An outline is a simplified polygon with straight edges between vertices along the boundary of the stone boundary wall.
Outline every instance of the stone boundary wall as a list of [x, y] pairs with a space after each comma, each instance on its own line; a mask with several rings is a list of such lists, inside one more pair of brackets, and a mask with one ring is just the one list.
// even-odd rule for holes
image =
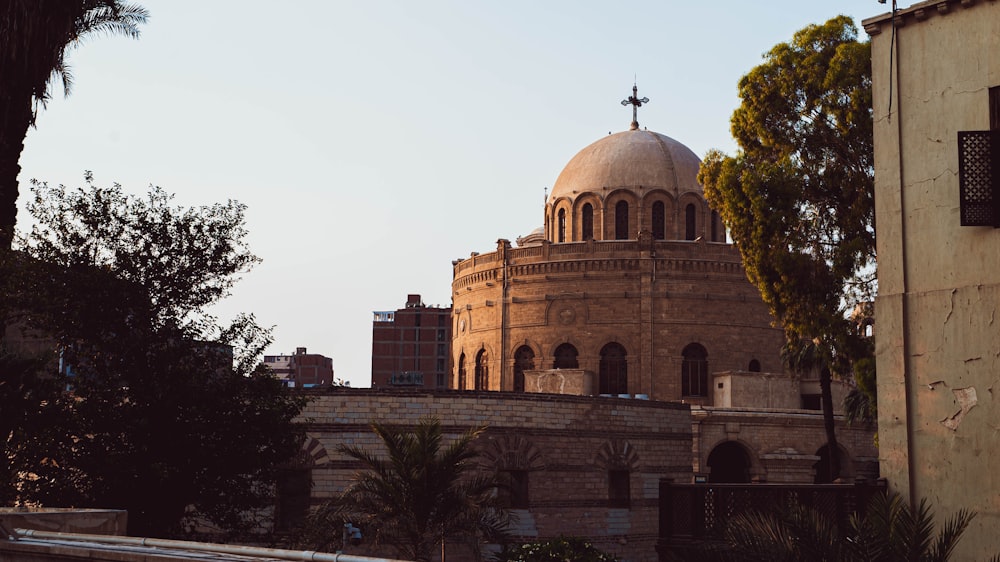
[[[306, 423], [308, 457], [312, 459], [312, 502], [315, 506], [343, 491], [359, 467], [336, 450], [342, 444], [381, 450], [381, 445], [369, 427], [372, 420], [411, 426], [425, 416], [437, 417], [451, 437], [475, 426], [487, 425], [488, 429], [476, 443], [481, 450], [480, 463], [482, 470], [524, 470], [528, 476], [528, 508], [515, 510], [518, 520], [514, 532], [520, 542], [566, 535], [587, 537], [600, 548], [631, 562], [656, 560], [658, 486], [661, 477], [684, 483], [692, 481], [692, 438], [690, 405], [618, 398], [437, 390], [337, 389], [327, 393], [315, 392], [299, 418]], [[628, 471], [627, 500], [611, 499], [611, 471]]]

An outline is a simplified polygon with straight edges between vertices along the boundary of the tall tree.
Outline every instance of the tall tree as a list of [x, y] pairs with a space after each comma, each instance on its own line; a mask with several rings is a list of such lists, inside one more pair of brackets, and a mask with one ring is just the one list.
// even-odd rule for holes
[[731, 117], [732, 132], [741, 149], [733, 157], [714, 150], [705, 156], [699, 175], [708, 202], [719, 211], [741, 253], [746, 272], [786, 333], [789, 359], [807, 353], [827, 358], [827, 369], [820, 369], [828, 439], [835, 446], [829, 374], [851, 376], [854, 364], [872, 354], [870, 342], [847, 314], [856, 304], [872, 300], [875, 289], [874, 251], [873, 156], [870, 45], [857, 40], [857, 31], [850, 18], [841, 15], [821, 25], [811, 25], [797, 32], [791, 42], [778, 44], [764, 56], [764, 61], [739, 81], [741, 104]]
[[301, 444], [302, 430], [292, 422], [305, 403], [270, 375], [253, 369], [270, 336], [247, 315], [221, 327], [204, 309], [226, 295], [237, 276], [258, 261], [245, 246], [244, 207], [237, 202], [194, 208], [176, 207], [165, 192], [154, 187], [146, 199], [125, 195], [120, 186], [98, 187], [88, 173], [86, 188], [72, 190], [36, 183], [28, 209], [36, 223], [0, 274], [2, 314], [54, 340], [59, 362], [42, 380], [59, 381], [44, 394], [27, 392], [39, 386], [35, 378], [5, 394], [22, 398], [26, 424], [34, 419], [36, 425], [6, 429], [3, 455], [7, 462], [0, 492], [8, 500], [54, 505], [116, 507], [128, 509], [130, 533], [151, 536], [179, 535], [193, 516], [206, 517], [228, 530], [240, 530], [254, 524], [247, 516], [255, 509], [269, 505], [280, 465], [293, 457]]
[[441, 424], [438, 419], [424, 418], [411, 431], [374, 422], [371, 427], [386, 448], [386, 457], [356, 446], [340, 446], [339, 451], [362, 464], [364, 468], [339, 500], [338, 506], [378, 540], [396, 547], [405, 558], [420, 561], [430, 560], [436, 548], [445, 541], [471, 539], [476, 547], [482, 539], [494, 540], [502, 536], [510, 517], [499, 504], [494, 493], [499, 484], [492, 475], [475, 474], [473, 463], [477, 453], [471, 444], [484, 429], [472, 429], [445, 446]]
[[66, 61], [67, 51], [85, 37], [98, 33], [117, 33], [133, 37], [139, 34], [138, 26], [146, 21], [148, 12], [140, 6], [113, 0], [3, 0], [0, 4], [0, 249], [10, 249], [14, 231], [18, 190], [19, 160], [27, 130], [34, 124], [38, 106], [49, 98], [51, 78], [59, 77], [68, 95], [71, 85], [71, 76]]

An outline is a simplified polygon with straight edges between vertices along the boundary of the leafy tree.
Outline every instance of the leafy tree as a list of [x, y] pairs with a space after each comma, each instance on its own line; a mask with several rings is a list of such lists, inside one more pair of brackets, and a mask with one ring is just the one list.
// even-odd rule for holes
[[470, 541], [475, 549], [482, 540], [498, 541], [503, 535], [511, 517], [498, 503], [495, 493], [498, 483], [493, 475], [475, 474], [473, 462], [477, 454], [472, 444], [485, 428], [469, 430], [445, 446], [440, 420], [424, 417], [411, 431], [373, 421], [372, 429], [384, 445], [387, 455], [383, 457], [357, 446], [339, 446], [339, 451], [362, 464], [366, 469], [357, 473], [354, 482], [336, 503], [336, 508], [378, 542], [388, 544], [397, 549], [404, 558], [420, 561], [430, 560], [437, 547], [445, 542]]
[[964, 531], [974, 517], [974, 513], [962, 510], [949, 519], [937, 531], [932, 511], [924, 500], [914, 510], [897, 495], [875, 494], [862, 516], [852, 516], [843, 533], [834, 522], [816, 511], [797, 504], [782, 512], [750, 512], [736, 516], [726, 527], [723, 545], [707, 544], [694, 551], [694, 558], [703, 561], [754, 562], [794, 562], [805, 560], [840, 562], [944, 562], [950, 559]]
[[523, 544], [506, 548], [494, 558], [496, 562], [562, 562], [569, 560], [576, 562], [615, 562], [617, 558], [598, 549], [584, 539], [572, 537], [560, 537], [549, 541]]
[[28, 128], [34, 124], [38, 105], [49, 99], [51, 77], [61, 78], [65, 93], [69, 93], [72, 82], [66, 59], [67, 51], [88, 36], [100, 33], [116, 33], [135, 38], [139, 35], [138, 26], [146, 21], [148, 12], [140, 6], [113, 0], [6, 0], [0, 4], [0, 249], [9, 249], [13, 240], [18, 192], [19, 159]]
[[699, 176], [709, 203], [719, 211], [741, 253], [745, 270], [785, 332], [790, 366], [795, 367], [795, 358], [804, 354], [823, 360], [826, 368], [820, 369], [828, 437], [833, 445], [833, 417], [828, 374], [849, 376], [857, 362], [873, 355], [873, 348], [859, 327], [848, 319], [848, 311], [858, 303], [871, 301], [875, 291], [874, 250], [873, 158], [870, 45], [857, 40], [857, 32], [849, 17], [839, 16], [821, 25], [811, 25], [797, 32], [791, 42], [776, 45], [764, 57], [764, 61], [738, 82], [742, 102], [731, 118], [732, 132], [741, 149], [733, 157], [711, 150], [703, 161]]
[[254, 369], [271, 336], [247, 315], [222, 328], [203, 309], [226, 295], [238, 275], [258, 260], [245, 248], [243, 208], [238, 202], [187, 209], [171, 205], [171, 196], [154, 187], [146, 199], [125, 195], [120, 186], [97, 187], [88, 172], [86, 188], [71, 190], [33, 183], [34, 197], [28, 208], [37, 224], [20, 242], [20, 250], [4, 262], [2, 315], [52, 338], [62, 369], [51, 368], [46, 379], [59, 382], [37, 401], [24, 401], [24, 411], [35, 411], [38, 402], [46, 404], [45, 424], [13, 428], [5, 446], [8, 463], [6, 489], [14, 501], [55, 505], [118, 507], [129, 511], [130, 533], [157, 536], [178, 534], [194, 516], [204, 517], [231, 531], [251, 527], [252, 509], [269, 505], [278, 468], [299, 450], [302, 434], [292, 421], [305, 403], [272, 376]]

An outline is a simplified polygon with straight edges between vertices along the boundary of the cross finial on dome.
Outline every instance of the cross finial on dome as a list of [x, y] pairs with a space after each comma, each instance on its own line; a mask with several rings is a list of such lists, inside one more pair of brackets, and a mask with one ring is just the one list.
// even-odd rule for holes
[[639, 126], [637, 119], [637, 108], [644, 104], [649, 102], [648, 98], [644, 97], [640, 99], [637, 94], [637, 87], [634, 82], [633, 89], [633, 95], [626, 99], [621, 101], [622, 106], [633, 105], [633, 118], [630, 126], [630, 130], [638, 130]]

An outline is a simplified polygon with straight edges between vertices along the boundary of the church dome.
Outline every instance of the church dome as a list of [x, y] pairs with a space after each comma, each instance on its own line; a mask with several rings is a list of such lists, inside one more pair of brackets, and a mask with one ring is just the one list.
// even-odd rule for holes
[[702, 195], [702, 189], [696, 180], [701, 160], [685, 145], [667, 136], [652, 131], [635, 129], [609, 135], [589, 145], [574, 156], [558, 176], [550, 195], [550, 203], [562, 198], [576, 199], [582, 194], [590, 192], [605, 194], [617, 189], [627, 189], [646, 192], [652, 189], [662, 189], [677, 197], [690, 192]]

